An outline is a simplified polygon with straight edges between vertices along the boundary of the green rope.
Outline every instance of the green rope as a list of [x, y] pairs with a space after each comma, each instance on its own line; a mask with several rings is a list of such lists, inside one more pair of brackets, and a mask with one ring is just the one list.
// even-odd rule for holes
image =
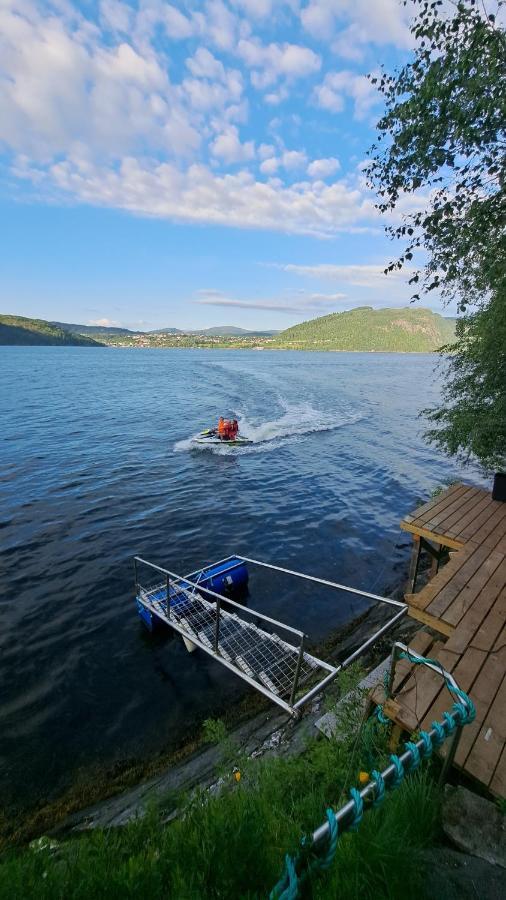
[[[403, 651], [400, 656], [418, 664], [435, 664], [441, 671], [450, 692], [459, 698], [454, 703], [451, 711], [443, 713], [443, 722], [434, 721], [431, 726], [435, 733], [434, 738], [426, 731], [420, 731], [420, 739], [424, 742], [421, 751], [413, 741], [405, 741], [405, 749], [412, 754], [407, 773], [400, 759], [395, 753], [389, 757], [395, 768], [394, 776], [388, 786], [391, 790], [400, 786], [406, 774], [413, 772], [420, 765], [421, 761], [431, 757], [434, 747], [438, 747], [458, 728], [473, 721], [476, 714], [475, 707], [468, 695], [459, 688], [449, 684], [440, 663], [429, 659], [418, 659]], [[334, 858], [337, 848], [339, 834], [337, 817], [330, 807], [326, 812], [329, 829], [329, 837], [324, 847], [308, 851], [307, 840], [303, 839], [301, 843], [301, 851], [294, 857], [286, 854], [283, 874], [270, 893], [269, 900], [295, 900], [299, 895], [301, 884], [313, 871], [329, 869]], [[364, 801], [358, 788], [351, 788], [350, 794], [354, 804], [354, 817], [346, 827], [350, 830], [357, 830], [362, 820], [364, 809]], [[378, 806], [384, 799], [387, 787], [382, 774], [376, 770], [372, 770], [374, 795], [372, 801], [372, 806]], [[377, 718], [381, 721], [382, 709], [380, 705], [376, 709]], [[390, 721], [384, 716], [385, 722]]]

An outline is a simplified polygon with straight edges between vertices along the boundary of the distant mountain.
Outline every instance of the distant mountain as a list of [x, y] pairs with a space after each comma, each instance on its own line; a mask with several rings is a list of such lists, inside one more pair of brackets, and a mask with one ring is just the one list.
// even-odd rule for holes
[[97, 334], [122, 334], [126, 335], [138, 333], [122, 327], [106, 326], [93, 325], [73, 324], [52, 321], [47, 324], [49, 324], [65, 331], [80, 334], [90, 335]]
[[218, 336], [271, 336], [278, 333], [277, 331], [253, 331], [241, 328], [237, 326], [228, 326], [217, 326], [204, 329], [189, 329], [163, 328], [148, 332], [150, 334], [177, 334]]
[[340, 313], [334, 313], [311, 320], [285, 330], [277, 335], [274, 345], [295, 349], [402, 352], [432, 352], [455, 338], [455, 319], [446, 318], [423, 307], [413, 307], [390, 309], [374, 309], [370, 307], [360, 307]]
[[149, 334], [179, 334], [184, 333], [180, 329], [169, 327], [165, 327], [167, 328], [162, 328], [154, 330], [147, 332]]
[[60, 345], [83, 346], [88, 347], [93, 346], [97, 347], [103, 345], [89, 338], [61, 328], [45, 321], [18, 316], [0, 315], [0, 345]]
[[187, 333], [198, 334], [212, 336], [271, 336], [277, 334], [277, 331], [254, 331], [245, 329], [235, 326], [216, 326], [205, 329], [195, 330]]

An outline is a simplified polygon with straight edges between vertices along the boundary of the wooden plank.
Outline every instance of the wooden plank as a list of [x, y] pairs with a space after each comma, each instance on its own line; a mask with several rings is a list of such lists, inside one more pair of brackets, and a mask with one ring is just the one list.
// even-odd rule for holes
[[506, 683], [505, 672], [503, 667], [503, 679], [493, 702], [484, 718], [482, 726], [476, 738], [465, 764], [466, 771], [482, 783], [488, 786], [492, 779], [500, 757], [506, 742]]
[[493, 652], [497, 652], [503, 648], [506, 644], [506, 623], [502, 629], [494, 645]]
[[[397, 709], [396, 721], [407, 731], [411, 732], [417, 729], [435, 699], [444, 687], [444, 680], [442, 676], [428, 668], [414, 664], [411, 675], [402, 689], [396, 693], [394, 698]], [[433, 646], [433, 656], [449, 671], [453, 670], [459, 659], [458, 655], [445, 650], [444, 645], [440, 642]]]
[[458, 536], [466, 541], [481, 529], [497, 511], [497, 502], [492, 500], [491, 494], [488, 494], [490, 505], [485, 506], [477, 516], [465, 523]]
[[506, 745], [502, 752], [489, 786], [490, 791], [495, 795], [502, 798], [506, 798]]
[[467, 489], [470, 486], [460, 483], [451, 486], [443, 492], [415, 509], [412, 513], [404, 517], [403, 521], [410, 522], [421, 517], [426, 512], [437, 506], [439, 506], [447, 501], [452, 503], [453, 495], [458, 492], [460, 493]]
[[469, 485], [463, 485], [463, 490], [450, 494], [444, 494], [440, 496], [440, 501], [431, 508], [416, 516], [413, 520], [418, 524], [427, 527], [428, 523], [434, 520], [438, 521], [443, 518], [448, 514], [447, 510], [452, 510], [459, 506], [473, 495], [475, 489]]
[[410, 606], [408, 610], [408, 614], [410, 617], [424, 625], [429, 627], [440, 634], [446, 637], [450, 637], [454, 631], [454, 627], [435, 617], [430, 615], [423, 610], [418, 609], [416, 606]]
[[439, 532], [435, 532], [404, 521], [399, 524], [402, 530], [418, 535], [436, 543], [440, 543], [445, 547], [451, 548], [459, 551], [464, 546], [464, 542], [447, 536]]
[[[473, 702], [475, 701], [473, 685], [487, 659], [487, 655], [482, 651], [478, 651], [471, 648], [459, 661], [453, 670], [453, 674], [460, 688], [471, 694]], [[429, 729], [434, 721], [441, 721], [444, 712], [450, 711], [453, 701], [452, 696], [446, 688], [438, 697], [427, 713], [422, 723], [422, 729]], [[479, 723], [475, 728], [475, 723], [465, 726], [459, 745], [455, 762], [461, 767], [466, 756], [479, 730]], [[448, 752], [451, 746], [451, 742], [446, 742], [440, 749], [439, 754], [444, 757]]]
[[502, 553], [506, 556], [506, 532], [501, 538], [499, 542], [495, 548], [496, 552], [498, 552]]
[[[490, 612], [484, 620], [477, 631], [472, 640], [472, 645], [478, 649], [489, 651], [493, 648], [498, 637], [503, 629], [506, 617], [506, 587], [503, 587]], [[505, 571], [506, 569], [506, 560], [505, 562]]]
[[483, 523], [493, 514], [495, 507], [495, 501], [493, 501], [490, 493], [485, 493], [483, 496], [474, 498], [473, 502], [467, 504], [468, 510], [463, 508], [459, 511], [460, 515], [455, 515], [449, 520], [444, 523], [445, 532], [457, 538], [465, 529], [471, 525], [477, 530], [476, 521], [483, 515]]
[[[425, 656], [430, 652], [435, 640], [434, 636], [424, 630], [419, 630], [409, 643], [409, 647], [420, 655]], [[392, 687], [392, 693], [396, 693], [404, 683], [412, 671], [413, 664], [406, 659], [398, 659], [395, 668], [395, 674]]]
[[[493, 581], [494, 577], [499, 569], [504, 558], [498, 554], [491, 553], [468, 583], [459, 594], [444, 613], [444, 620], [450, 624], [457, 626], [467, 611], [474, 603], [482, 590], [491, 590], [496, 598], [500, 588], [499, 583]], [[502, 578], [502, 584], [504, 584], [504, 578]]]
[[[410, 642], [409, 647], [421, 655], [426, 655], [430, 650], [434, 642], [434, 637], [428, 632], [423, 630], [419, 630]], [[400, 688], [411, 672], [413, 664], [407, 660], [399, 659], [396, 661], [392, 692], [393, 694]], [[382, 705], [385, 700], [385, 690], [383, 685], [379, 684], [372, 691], [370, 696], [372, 702]]]
[[[455, 671], [454, 675], [460, 687], [469, 694], [476, 708], [476, 718], [474, 722], [464, 728], [455, 759], [456, 764], [467, 771], [466, 761], [479, 734], [482, 725], [489, 709], [504, 678], [506, 653], [488, 654], [479, 673], [472, 685], [466, 686], [469, 682]], [[463, 657], [462, 662], [472, 653], [479, 654], [484, 652], [470, 648]]]
[[448, 642], [448, 648], [459, 653], [463, 653], [469, 645], [473, 644], [473, 640], [474, 636], [488, 615], [495, 603], [497, 602], [493, 592], [488, 589], [488, 585], [486, 585], [472, 606], [459, 623], [458, 628], [455, 629]]
[[470, 508], [477, 504], [481, 498], [478, 489], [470, 487], [466, 492], [454, 499], [452, 503], [445, 508], [439, 511], [435, 511], [423, 520], [423, 526], [431, 530], [436, 530], [446, 534], [446, 521], [453, 521], [455, 514], [459, 515], [465, 513]]
[[418, 594], [406, 594], [405, 599], [408, 604], [415, 606], [421, 609], [425, 609], [440, 592], [452, 579], [461, 568], [464, 563], [475, 550], [471, 548], [456, 554], [450, 560], [429, 583]]
[[478, 547], [464, 560], [458, 565], [459, 560], [455, 561], [455, 574], [442, 590], [440, 590], [429, 605], [425, 607], [430, 614], [441, 618], [450, 605], [464, 588], [474, 577], [478, 572], [477, 584], [483, 585], [481, 582], [486, 574], [488, 580], [489, 572], [486, 568], [480, 576], [479, 571], [484, 567], [489, 554], [488, 548]]
[[506, 504], [498, 504], [498, 508], [494, 512], [477, 530], [469, 529], [460, 536], [463, 540], [471, 542], [475, 544], [481, 544], [494, 542], [495, 538], [493, 536], [496, 531], [502, 536], [505, 525], [506, 509]]

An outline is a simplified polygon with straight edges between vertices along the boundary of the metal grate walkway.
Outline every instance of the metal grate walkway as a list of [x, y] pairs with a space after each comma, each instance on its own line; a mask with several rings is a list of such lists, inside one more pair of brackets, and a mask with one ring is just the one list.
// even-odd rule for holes
[[169, 587], [170, 608], [167, 603], [167, 586], [163, 584], [156, 586], [150, 590], [140, 589], [140, 599], [158, 616], [172, 626], [178, 625], [185, 637], [219, 656], [238, 669], [238, 674], [246, 674], [250, 679], [258, 681], [279, 698], [290, 698], [298, 668], [298, 686], [304, 684], [315, 674], [333, 671], [334, 667], [325, 664], [303, 651], [301, 655], [299, 649], [282, 640], [278, 635], [266, 631], [255, 624], [244, 621], [236, 614], [223, 609], [217, 611], [216, 605], [198, 594], [194, 589], [178, 584]]

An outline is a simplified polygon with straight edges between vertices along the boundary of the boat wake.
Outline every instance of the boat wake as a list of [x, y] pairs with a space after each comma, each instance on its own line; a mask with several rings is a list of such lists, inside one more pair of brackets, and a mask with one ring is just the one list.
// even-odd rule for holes
[[244, 446], [232, 448], [226, 445], [201, 445], [193, 443], [193, 437], [176, 442], [173, 448], [175, 452], [183, 452], [191, 449], [215, 453], [219, 455], [227, 454], [234, 450], [242, 455], [258, 452], [267, 452], [289, 442], [301, 440], [315, 433], [329, 431], [353, 424], [363, 418], [363, 414], [344, 411], [337, 413], [327, 413], [317, 410], [308, 403], [298, 404], [289, 403], [280, 399], [279, 404], [284, 412], [278, 418], [257, 424], [250, 420], [246, 412], [238, 412], [239, 434], [253, 443]]

